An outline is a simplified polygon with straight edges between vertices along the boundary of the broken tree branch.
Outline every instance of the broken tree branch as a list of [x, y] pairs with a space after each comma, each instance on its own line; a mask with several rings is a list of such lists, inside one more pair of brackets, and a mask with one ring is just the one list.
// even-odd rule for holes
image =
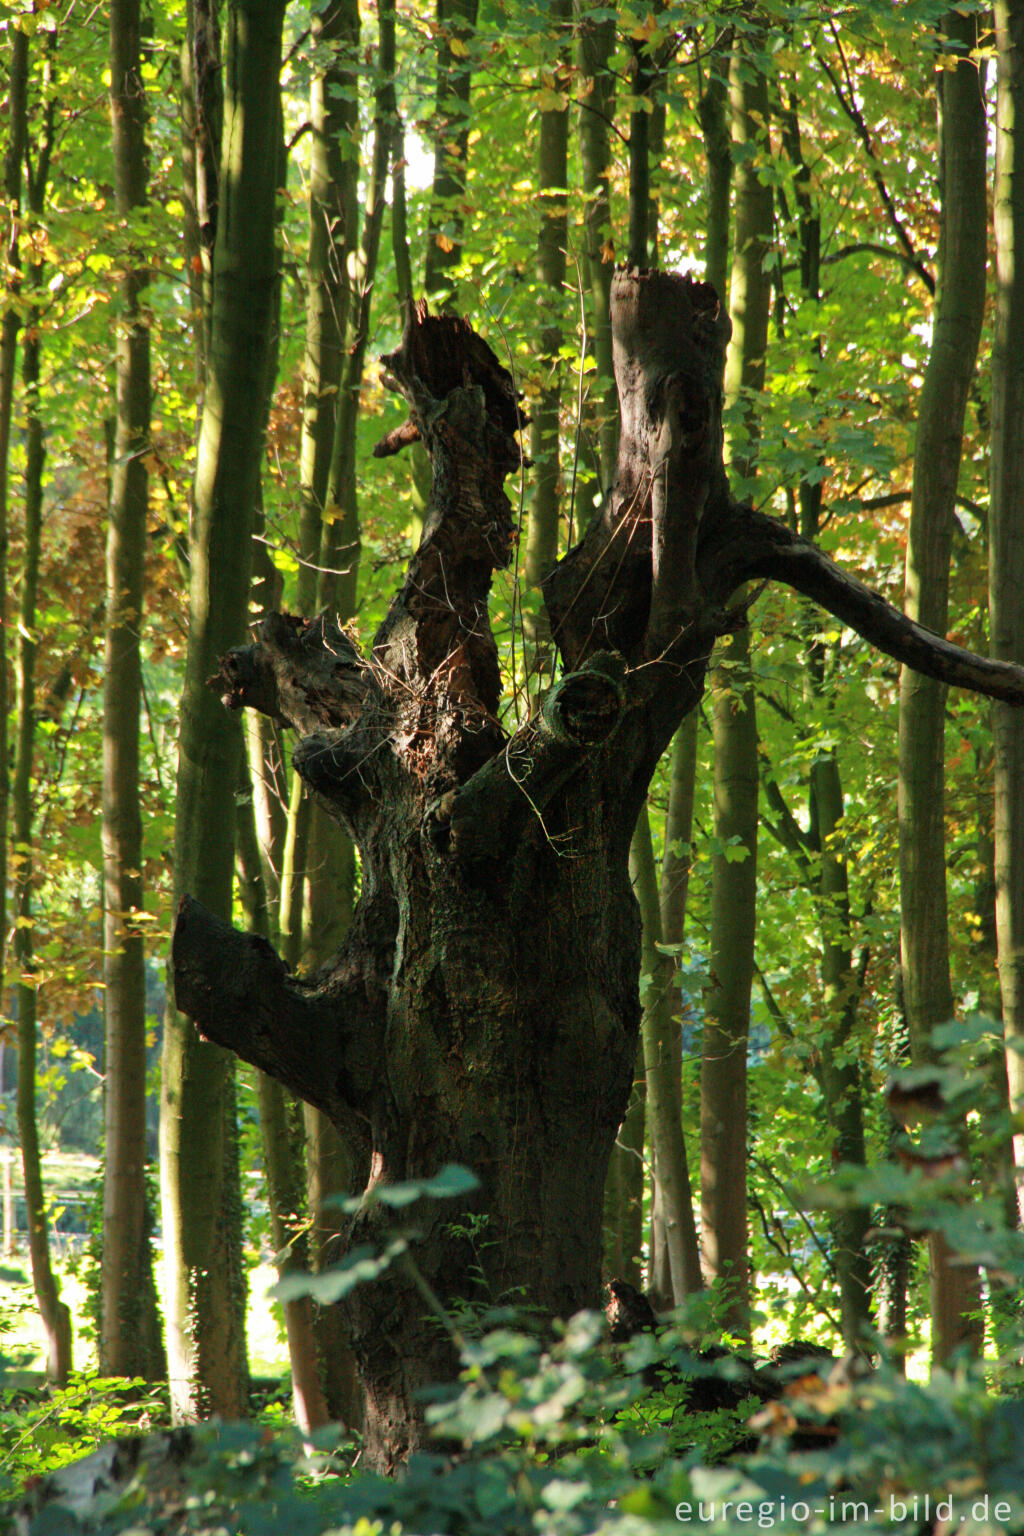
[[[367, 998], [354, 986], [348, 999], [341, 1000], [336, 989], [318, 994], [294, 980], [270, 944], [258, 935], [241, 933], [186, 894], [180, 902], [173, 935], [171, 961], [177, 1009], [193, 1019], [202, 1036], [234, 1052], [335, 1119], [362, 1100], [366, 1090], [364, 1065], [349, 1060], [348, 1046], [354, 1044], [357, 1051], [374, 1024]], [[345, 1031], [338, 1031], [338, 1018], [347, 1014]]]
[[742, 539], [743, 563], [746, 575], [758, 575], [777, 580], [808, 596], [884, 653], [924, 675], [945, 683], [1016, 704], [1024, 704], [1024, 668], [984, 658], [960, 647], [909, 619], [856, 577], [840, 568], [816, 547], [789, 530], [781, 521], [748, 510], [736, 535]]
[[370, 669], [346, 633], [322, 613], [310, 620], [270, 611], [261, 621], [254, 644], [233, 649], [221, 659], [219, 671], [208, 683], [220, 692], [224, 706], [234, 710], [249, 706], [302, 734], [347, 725], [357, 718], [374, 683]]

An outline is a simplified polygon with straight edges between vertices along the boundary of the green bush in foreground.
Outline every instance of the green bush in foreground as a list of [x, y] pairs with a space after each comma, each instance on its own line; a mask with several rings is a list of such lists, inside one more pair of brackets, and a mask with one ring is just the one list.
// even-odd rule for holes
[[831, 1385], [818, 1378], [796, 1382], [775, 1418], [789, 1431], [822, 1429], [822, 1449], [795, 1453], [785, 1433], [727, 1464], [707, 1465], [708, 1420], [719, 1433], [728, 1415], [690, 1415], [678, 1370], [686, 1365], [688, 1345], [678, 1333], [636, 1340], [616, 1359], [602, 1340], [602, 1318], [581, 1313], [548, 1348], [529, 1335], [502, 1328], [466, 1346], [463, 1380], [447, 1401], [434, 1402], [427, 1412], [439, 1449], [413, 1457], [403, 1478], [392, 1481], [346, 1467], [343, 1452], [310, 1452], [294, 1438], [249, 1426], [206, 1426], [111, 1446], [29, 1490], [30, 1513], [7, 1525], [25, 1536], [184, 1536], [432, 1536], [527, 1536], [637, 1536], [688, 1529], [715, 1534], [740, 1530], [887, 1532], [932, 1530], [937, 1516], [959, 1533], [1024, 1532], [1024, 1401], [992, 1395], [973, 1372], [917, 1385], [884, 1368], [865, 1380]]
[[[81, 1382], [44, 1404], [9, 1404], [0, 1419], [5, 1474], [31, 1473], [31, 1484], [0, 1526], [23, 1536], [434, 1536], [648, 1536], [689, 1529], [712, 1536], [746, 1530], [953, 1533], [963, 1536], [1024, 1532], [1024, 1402], [1020, 1394], [1020, 1339], [1001, 1339], [1008, 1361], [938, 1373], [929, 1384], [909, 1382], [884, 1363], [876, 1372], [796, 1373], [773, 1402], [741, 1397], [751, 1373], [734, 1358], [709, 1360], [693, 1348], [697, 1330], [685, 1324], [638, 1336], [616, 1350], [608, 1342], [604, 1316], [582, 1312], [550, 1337], [478, 1318], [476, 1338], [444, 1312], [423, 1282], [424, 1302], [462, 1342], [463, 1375], [424, 1406], [432, 1449], [412, 1457], [403, 1476], [392, 1481], [361, 1470], [354, 1448], [323, 1441], [314, 1448], [264, 1425], [214, 1425], [140, 1436], [151, 1408], [134, 1383]], [[965, 1207], [936, 1177], [882, 1165], [833, 1179], [829, 1202], [900, 1203], [918, 1231], [941, 1229], [960, 1255], [998, 1275], [1007, 1317], [1024, 1287], [1024, 1239]], [[416, 1272], [414, 1224], [379, 1253], [357, 1251], [327, 1275], [305, 1280], [339, 1294], [354, 1284], [378, 1282], [393, 1263]], [[464, 1170], [444, 1170], [425, 1186], [394, 1186], [378, 1197], [398, 1206], [466, 1188]], [[111, 1434], [95, 1454], [51, 1473], [48, 1469]], [[696, 1384], [711, 1374], [732, 1388], [717, 1395]], [[729, 1398], [737, 1407], [697, 1412], [697, 1404]]]

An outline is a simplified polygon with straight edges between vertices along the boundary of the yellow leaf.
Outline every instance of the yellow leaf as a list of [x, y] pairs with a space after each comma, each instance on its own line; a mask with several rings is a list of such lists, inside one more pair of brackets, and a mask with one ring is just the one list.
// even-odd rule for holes
[[440, 249], [446, 253], [451, 252], [454, 248], [454, 242], [446, 235], [440, 231], [436, 236], [436, 242]]
[[537, 104], [541, 112], [564, 111], [568, 105], [568, 96], [564, 93], [556, 91], [545, 86], [538, 91], [537, 98]]
[[634, 27], [631, 33], [631, 39], [641, 42], [661, 41], [664, 35], [653, 13], [649, 11], [644, 22]]
[[614, 242], [610, 237], [600, 248], [600, 254], [602, 262], [606, 264], [615, 262], [615, 253]]
[[324, 507], [322, 515], [322, 520], [327, 523], [335, 523], [343, 520], [344, 516], [344, 512], [342, 507], [336, 503], [329, 503]]
[[466, 44], [461, 38], [453, 37], [450, 42], [450, 49], [452, 54], [457, 57], [466, 57], [468, 53], [468, 49]]

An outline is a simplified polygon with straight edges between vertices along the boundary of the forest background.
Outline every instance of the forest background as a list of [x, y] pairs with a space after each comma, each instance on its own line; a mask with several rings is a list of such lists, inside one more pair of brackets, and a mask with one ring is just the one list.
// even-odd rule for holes
[[[160, 1230], [168, 1276], [203, 1234], [201, 1312], [218, 1326], [215, 1358], [183, 1341], [191, 1282], [162, 1284], [176, 1416], [246, 1410], [243, 1245], [268, 1244], [239, 1198], [239, 1174], [261, 1169], [273, 1250], [299, 1275], [326, 1267], [352, 1173], [323, 1118], [193, 1038], [167, 1005], [163, 973], [175, 895], [235, 868], [234, 914], [307, 968], [335, 949], [359, 887], [358, 859], [291, 776], [284, 733], [248, 722], [245, 772], [197, 845], [189, 818], [175, 826], [185, 650], [206, 615], [208, 560], [249, 573], [236, 547], [254, 513], [252, 609], [329, 610], [368, 642], [419, 538], [430, 475], [424, 458], [372, 456], [401, 418], [376, 357], [395, 349], [410, 296], [456, 305], [484, 335], [523, 393], [530, 460], [517, 487], [517, 557], [492, 597], [509, 722], [536, 707], [555, 666], [537, 595], [542, 570], [576, 538], [613, 474], [618, 411], [611, 383], [608, 295], [616, 261], [705, 275], [727, 299], [735, 327], [726, 421], [734, 484], [934, 630], [980, 652], [1024, 661], [1024, 502], [1011, 403], [1024, 352], [1016, 289], [1011, 60], [1021, 7], [905, 0], [819, 9], [798, 3], [626, 6], [491, 3], [272, 5], [284, 40], [262, 60], [261, 153], [276, 171], [230, 206], [221, 170], [243, 58], [261, 7], [112, 4], [109, 34], [100, 11], [33, 1], [3, 19], [5, 264], [0, 386], [1, 779], [8, 1014], [0, 1063], [6, 1136], [22, 1148], [33, 1276], [55, 1382], [72, 1370], [71, 1329], [49, 1253], [38, 1141], [106, 1153], [92, 1326], [103, 1371], [157, 1380], [164, 1370], [146, 1193], [165, 1105]], [[836, 621], [770, 587], [751, 593], [752, 624], [720, 645], [708, 704], [687, 720], [657, 776], [630, 857], [644, 924], [643, 1033], [634, 1094], [611, 1164], [606, 1199], [606, 1269], [671, 1307], [702, 1291], [716, 1333], [768, 1342], [799, 1333], [856, 1348], [874, 1331], [901, 1355], [928, 1343], [939, 1364], [998, 1345], [1013, 1289], [965, 1235], [1018, 1225], [1013, 1136], [1022, 976], [1021, 727], [1008, 708], [902, 674]], [[359, 1419], [352, 1363], [311, 1283], [299, 1280], [284, 1303], [298, 1422]], [[235, 429], [236, 477], [209, 456], [202, 411], [233, 366], [247, 409]], [[231, 263], [260, 279], [237, 360], [224, 357]], [[171, 1146], [166, 1109], [184, 1082], [209, 1070], [190, 1140]], [[894, 1159], [901, 1130], [948, 1108], [952, 1124]], [[240, 726], [185, 679], [186, 712]], [[937, 1207], [920, 1173], [951, 1178]], [[250, 502], [231, 534], [234, 493]]]

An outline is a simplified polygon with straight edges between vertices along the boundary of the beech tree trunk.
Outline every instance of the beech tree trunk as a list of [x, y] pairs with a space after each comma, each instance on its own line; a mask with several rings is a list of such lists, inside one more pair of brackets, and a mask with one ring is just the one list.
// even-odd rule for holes
[[6, 269], [2, 318], [0, 322], [0, 985], [3, 979], [7, 945], [7, 921], [9, 768], [8, 733], [9, 694], [8, 667], [8, 512], [11, 438], [21, 316], [17, 299], [20, 286], [22, 177], [28, 125], [27, 99], [29, 68], [28, 35], [20, 29], [11, 29], [7, 85], [7, 139], [3, 164], [3, 197], [10, 214], [2, 253]]
[[[710, 965], [701, 1063], [701, 1243], [706, 1278], [724, 1283], [723, 1321], [735, 1334], [750, 1335], [747, 1251], [747, 1062], [757, 911], [758, 770], [756, 702], [750, 659], [749, 628], [739, 625], [727, 650], [716, 658], [713, 713], [715, 851], [712, 862]], [[731, 62], [729, 92], [732, 148], [735, 160], [735, 235], [730, 290], [735, 321], [725, 370], [725, 397], [737, 411], [729, 445], [730, 463], [749, 485], [755, 477], [760, 426], [754, 397], [763, 388], [770, 306], [770, 283], [765, 267], [772, 229], [772, 192], [757, 168], [765, 149], [768, 109], [767, 79], [750, 56], [754, 48], [735, 46]]]
[[[46, 443], [40, 396], [42, 314], [37, 299], [43, 287], [44, 266], [35, 260], [26, 269], [28, 301], [22, 360], [25, 455], [24, 482], [24, 558], [20, 578], [16, 667], [17, 701], [12, 795], [12, 842], [10, 864], [13, 889], [14, 926], [13, 949], [16, 972], [18, 1063], [16, 1111], [21, 1149], [29, 1249], [33, 1286], [45, 1335], [47, 1380], [65, 1386], [72, 1367], [72, 1322], [69, 1307], [63, 1302], [51, 1259], [36, 1108], [37, 991], [35, 977], [33, 918], [35, 800], [33, 777], [36, 731], [35, 667], [37, 650], [36, 617], [42, 540]], [[26, 165], [27, 206], [34, 222], [42, 217], [54, 141], [54, 54], [57, 34], [48, 35], [42, 73], [46, 104], [36, 125], [34, 170]]]
[[597, 415], [595, 441], [590, 451], [599, 462], [602, 490], [608, 490], [614, 477], [618, 436], [617, 405], [613, 382], [612, 343], [609, 303], [614, 260], [610, 188], [612, 169], [610, 126], [614, 119], [615, 77], [610, 64], [616, 37], [615, 15], [609, 10], [598, 12], [581, 0], [574, 0], [574, 12], [578, 33], [578, 66], [580, 73], [579, 151], [583, 192], [586, 199], [584, 219], [584, 269], [590, 297], [591, 346], [597, 371], [594, 406]]
[[[974, 374], [984, 308], [986, 256], [986, 126], [984, 100], [976, 64], [967, 57], [954, 68], [938, 72], [941, 213], [938, 286], [933, 335], [919, 411], [907, 552], [905, 603], [907, 613], [942, 632], [947, 629], [950, 551], [967, 395]], [[949, 965], [945, 843], [945, 689], [904, 669], [900, 678], [898, 794], [902, 981], [914, 1065], [933, 1060], [932, 1029], [952, 1018], [954, 1007]], [[960, 1345], [976, 1353], [982, 1346], [978, 1270], [958, 1263], [939, 1234], [930, 1237], [933, 1361], [944, 1365]], [[950, 11], [943, 24], [950, 44], [961, 52], [976, 45], [975, 20]]]
[[[835, 746], [822, 746], [810, 765], [807, 778], [808, 833], [792, 821], [788, 824], [795, 835], [795, 852], [807, 882], [817, 899], [821, 928], [821, 976], [827, 1033], [814, 1070], [834, 1135], [833, 1156], [837, 1164], [865, 1164], [865, 1147], [862, 1068], [854, 1036], [863, 982], [854, 966], [851, 926], [849, 871], [844, 835], [845, 800], [839, 755]], [[868, 1207], [833, 1212], [834, 1262], [839, 1291], [844, 1342], [848, 1348], [861, 1348], [871, 1316], [871, 1260], [865, 1243], [872, 1213]], [[799, 101], [791, 90], [780, 113], [782, 138], [794, 173], [793, 190], [799, 233], [800, 285], [805, 301], [820, 302], [821, 220], [801, 143]], [[819, 620], [810, 605], [802, 605], [805, 662], [804, 697], [818, 711], [827, 697], [836, 702], [825, 686], [828, 651], [818, 636]], [[804, 478], [792, 499], [794, 524], [805, 538], [818, 540], [824, 491], [819, 475]], [[816, 335], [810, 343], [811, 357], [821, 357], [821, 337]]]
[[[560, 357], [567, 266], [568, 104], [569, 64], [566, 37], [571, 21], [571, 0], [555, 0], [551, 13], [551, 25], [557, 29], [555, 56], [540, 67], [540, 82], [556, 100], [540, 112], [538, 138], [538, 228], [535, 272], [544, 321], [540, 339], [542, 379], [531, 417], [530, 454], [534, 468], [524, 566], [527, 588], [539, 589], [543, 575], [557, 557], [561, 492], [561, 470], [559, 448], [563, 363]], [[529, 670], [542, 673], [548, 637], [540, 631], [532, 612], [523, 616], [527, 640], [535, 649]]]
[[[218, 710], [205, 685], [219, 654], [245, 636], [249, 600], [252, 532], [258, 499], [269, 347], [277, 286], [274, 207], [279, 159], [279, 114], [270, 108], [279, 89], [284, 0], [231, 0], [224, 17], [225, 80], [222, 173], [220, 178], [205, 389], [197, 455], [191, 545], [190, 623], [180, 738], [174, 870], [176, 890], [199, 891], [212, 908], [228, 916], [232, 903], [235, 815], [231, 812], [241, 764], [241, 731]], [[169, 1006], [165, 1023], [161, 1088], [161, 1185], [166, 1284], [166, 1316], [172, 1411], [178, 1423], [218, 1412], [234, 1419], [246, 1412], [248, 1379], [244, 1337], [245, 1283], [242, 1270], [233, 1063], [223, 1051], [203, 1049], [188, 1018]]]
[[[1024, 465], [1024, 186], [1024, 5], [1020, 0], [999, 0], [995, 8], [998, 53], [997, 158], [995, 212], [997, 283], [996, 335], [992, 366], [992, 431], [990, 584], [992, 652], [998, 658], [1024, 660], [1024, 530], [1020, 494]], [[995, 742], [995, 877], [999, 980], [1006, 1040], [1024, 1035], [1024, 894], [1015, 860], [1024, 856], [1024, 717], [998, 705], [992, 713]], [[1024, 1057], [1013, 1046], [1005, 1051], [1011, 1108], [1018, 1109], [1024, 1099]], [[1018, 1174], [1024, 1163], [1024, 1133], [1013, 1137]], [[1024, 1215], [1024, 1184], [1017, 1184], [1017, 1198]]]
[[[502, 482], [519, 464], [519, 413], [510, 376], [464, 320], [415, 307], [385, 373], [410, 404], [410, 421], [378, 445], [381, 454], [421, 437], [432, 459], [433, 485], [421, 542], [368, 657], [326, 619], [266, 615], [255, 642], [223, 656], [217, 687], [229, 707], [253, 706], [297, 731], [293, 760], [309, 786], [351, 833], [362, 854], [361, 896], [340, 952], [307, 981], [294, 978], [264, 940], [235, 931], [186, 894], [179, 906], [172, 954], [178, 1005], [207, 1035], [279, 1079], [324, 1113], [369, 1167], [368, 1185], [430, 1175], [450, 1159], [474, 1169], [481, 1187], [465, 1200], [417, 1208], [416, 1266], [444, 1304], [522, 1298], [550, 1317], [599, 1301], [603, 1179], [632, 1081], [639, 1026], [640, 924], [627, 870], [631, 837], [653, 769], [684, 715], [700, 700], [713, 638], [743, 622], [727, 599], [748, 577], [776, 576], [815, 596], [893, 655], [1024, 703], [1024, 669], [970, 655], [919, 628], [779, 522], [733, 501], [722, 461], [722, 376], [729, 326], [712, 287], [689, 279], [627, 269], [611, 285], [615, 367], [623, 425], [615, 484], [578, 544], [547, 575], [543, 593], [564, 670], [535, 717], [509, 738], [498, 719], [500, 673], [486, 608], [492, 572], [510, 560], [513, 516]], [[340, 1306], [367, 1391], [367, 1455], [379, 1467], [395, 1467], [420, 1437], [416, 1389], [455, 1372], [454, 1347], [411, 1280], [393, 1269], [385, 1283], [358, 1287]], [[350, 1219], [347, 1241], [380, 1243], [405, 1217], [378, 1203]], [[488, 1240], [473, 1247], [463, 1233], [468, 1212], [484, 1223]]]
[[702, 1288], [702, 1273], [682, 1123], [681, 1082], [681, 1043], [674, 959], [661, 951], [665, 938], [662, 927], [658, 884], [648, 811], [644, 805], [637, 823], [630, 854], [630, 870], [642, 920], [642, 965], [646, 988], [642, 997], [642, 1037], [646, 1087], [647, 1136], [653, 1167], [652, 1196], [653, 1244], [662, 1274], [659, 1285], [652, 1285], [657, 1303], [680, 1306], [688, 1295]]
[[468, 155], [470, 132], [469, 104], [473, 64], [469, 52], [477, 24], [479, 0], [436, 0], [438, 50], [435, 107], [432, 128], [434, 143], [434, 167], [424, 281], [428, 293], [441, 292], [449, 298], [455, 296], [451, 271], [461, 261]]
[[[140, 802], [139, 733], [142, 682], [140, 648], [148, 490], [145, 456], [149, 447], [150, 389], [149, 323], [141, 308], [147, 271], [128, 265], [120, 280], [121, 312], [117, 343], [117, 430], [108, 521], [103, 754], [105, 1105], [101, 1367], [106, 1374], [160, 1379], [165, 1366], [154, 1279], [146, 1194], [146, 1027], [144, 938], [137, 916], [143, 909], [143, 844]], [[110, 16], [111, 107], [118, 216], [126, 222], [146, 201], [145, 95], [141, 76], [140, 0], [113, 0]]]

